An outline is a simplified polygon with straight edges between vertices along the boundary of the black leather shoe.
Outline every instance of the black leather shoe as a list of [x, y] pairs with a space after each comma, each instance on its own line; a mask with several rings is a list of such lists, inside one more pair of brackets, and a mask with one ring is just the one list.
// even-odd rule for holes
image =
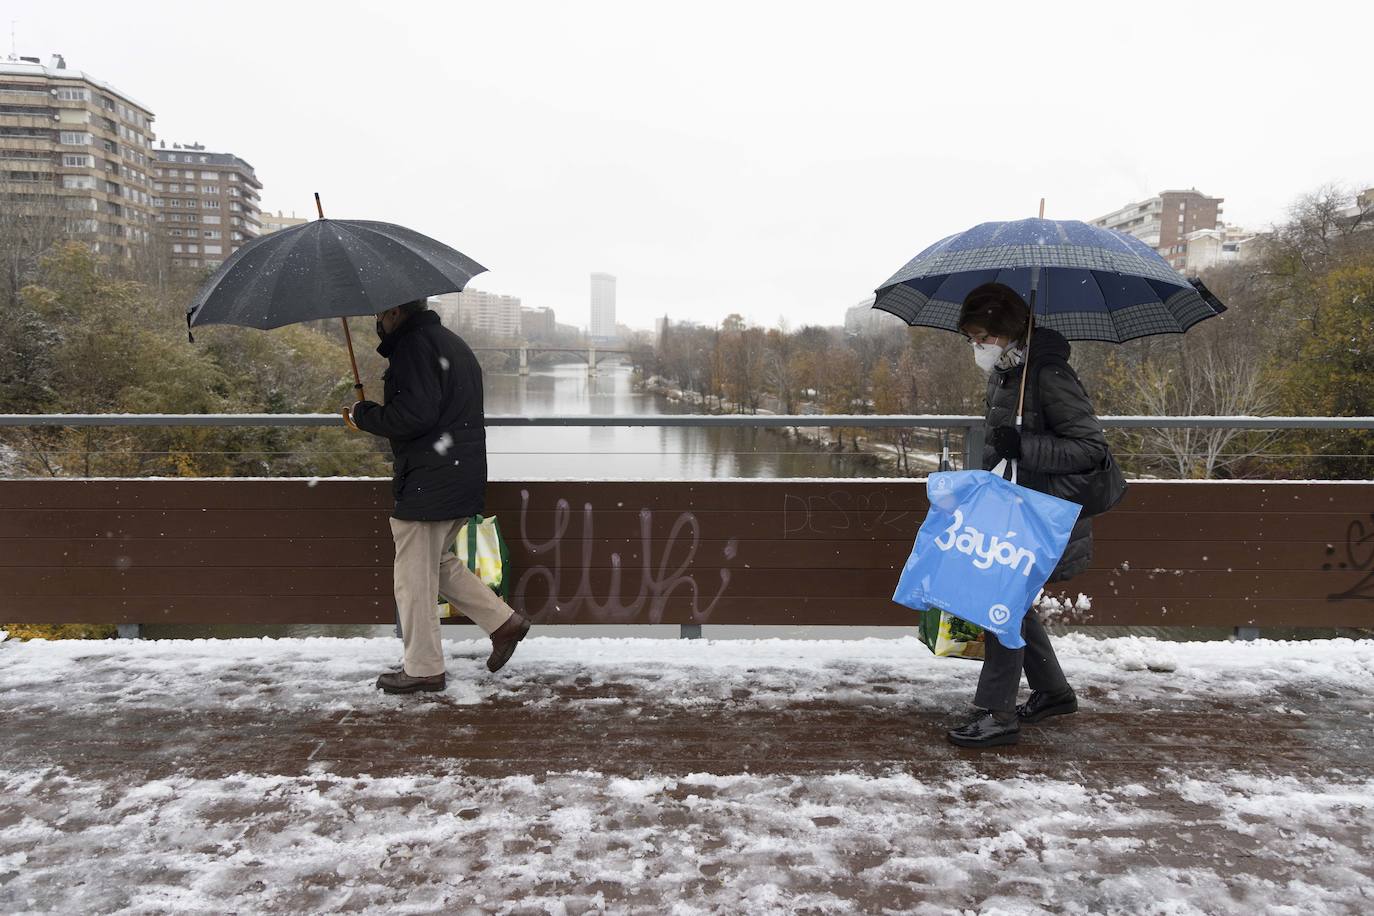
[[979, 748], [1015, 744], [1019, 739], [1019, 721], [1015, 715], [1011, 715], [1004, 721], [1000, 721], [990, 711], [961, 728], [950, 730], [947, 734], [948, 740], [957, 746], [973, 748]]
[[384, 673], [377, 680], [376, 687], [389, 694], [403, 694], [417, 692], [440, 692], [446, 689], [446, 674], [423, 677], [412, 677], [402, 671]]
[[1053, 716], [1070, 714], [1076, 712], [1078, 708], [1075, 694], [1071, 688], [1055, 695], [1033, 690], [1027, 702], [1016, 706], [1017, 717], [1022, 724], [1032, 724]]

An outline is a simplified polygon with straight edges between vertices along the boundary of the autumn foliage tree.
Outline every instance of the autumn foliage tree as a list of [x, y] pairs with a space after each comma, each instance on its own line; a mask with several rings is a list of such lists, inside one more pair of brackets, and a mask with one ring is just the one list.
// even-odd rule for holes
[[[76, 241], [52, 249], [20, 292], [14, 320], [36, 336], [37, 346], [12, 349], [0, 364], [0, 408], [13, 413], [163, 413], [330, 412], [349, 395], [346, 352], [322, 334], [299, 327], [270, 332], [231, 328], [210, 328], [194, 346], [185, 338], [184, 307], [192, 289], [175, 285], [160, 293], [148, 284], [120, 275], [124, 272]], [[377, 474], [387, 471], [376, 443], [341, 429], [186, 427], [141, 427], [21, 428], [6, 435], [7, 444], [22, 457], [22, 471], [42, 476], [197, 476]]]
[[[1322, 316], [1323, 332], [1304, 335], [1294, 359], [1283, 371], [1285, 406], [1291, 411], [1333, 416], [1374, 417], [1374, 263], [1339, 267], [1328, 274], [1315, 286], [1316, 309]], [[1349, 429], [1308, 435], [1292, 441], [1295, 449], [1310, 456], [1310, 465], [1314, 473], [1335, 478], [1369, 477], [1370, 456], [1374, 454], [1374, 431]]]

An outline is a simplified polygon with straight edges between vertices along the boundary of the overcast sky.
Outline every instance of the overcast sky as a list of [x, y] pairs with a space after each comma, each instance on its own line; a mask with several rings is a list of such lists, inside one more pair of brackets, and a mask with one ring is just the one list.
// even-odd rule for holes
[[1050, 218], [1090, 219], [1164, 189], [1192, 187], [1223, 198], [1226, 221], [1259, 229], [1279, 219], [1292, 199], [1325, 183], [1374, 186], [1374, 134], [1368, 49], [1374, 6], [1366, 3], [862, 3], [748, 3], [291, 2], [210, 4], [9, 0], [20, 55], [62, 53], [68, 62], [152, 107], [158, 138], [237, 154], [256, 166], [265, 208], [312, 215], [312, 191], [321, 191], [328, 216], [401, 222], [455, 246], [490, 268], [472, 284], [556, 309], [560, 322], [587, 324], [591, 271], [617, 276], [619, 321], [647, 328], [658, 315], [714, 323], [734, 311], [757, 323], [833, 323], [929, 242], [979, 222], [1032, 216], [1042, 195]]

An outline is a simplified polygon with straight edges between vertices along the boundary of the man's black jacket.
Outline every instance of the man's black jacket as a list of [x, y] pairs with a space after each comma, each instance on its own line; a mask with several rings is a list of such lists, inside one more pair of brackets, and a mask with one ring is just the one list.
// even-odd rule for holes
[[470, 347], [458, 336], [443, 326], [436, 312], [422, 311], [413, 315], [383, 340], [377, 351], [390, 361], [384, 377], [384, 405], [365, 400], [354, 406], [353, 417], [358, 428], [389, 439], [394, 457], [393, 491], [395, 498], [394, 518], [415, 521], [432, 521], [467, 517], [482, 512], [487, 472], [481, 369]]

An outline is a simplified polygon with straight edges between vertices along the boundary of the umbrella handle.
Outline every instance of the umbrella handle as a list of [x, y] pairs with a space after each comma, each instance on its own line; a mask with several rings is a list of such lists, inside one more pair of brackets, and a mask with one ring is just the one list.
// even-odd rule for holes
[[[343, 419], [347, 427], [355, 431], [362, 431], [354, 422], [351, 416], [351, 412], [349, 408], [342, 408], [340, 412]], [[354, 388], [357, 401], [367, 400], [363, 384], [354, 384]]]
[[1029, 312], [1026, 333], [1025, 352], [1021, 376], [1015, 423], [1018, 431], [1021, 427], [1025, 401], [1026, 381], [1029, 373], [1031, 340], [1035, 325], [1035, 310], [1039, 273], [1039, 268], [1032, 268], [1032, 283], [1029, 296]]
[[[343, 328], [352, 370], [355, 380], [354, 388], [356, 400], [361, 401], [366, 400], [366, 395], [361, 379], [355, 355], [353, 349], [351, 334], [346, 317], [342, 317], [341, 321]], [[345, 409], [341, 413], [348, 427], [356, 431], [361, 431], [353, 422], [349, 410]]]

